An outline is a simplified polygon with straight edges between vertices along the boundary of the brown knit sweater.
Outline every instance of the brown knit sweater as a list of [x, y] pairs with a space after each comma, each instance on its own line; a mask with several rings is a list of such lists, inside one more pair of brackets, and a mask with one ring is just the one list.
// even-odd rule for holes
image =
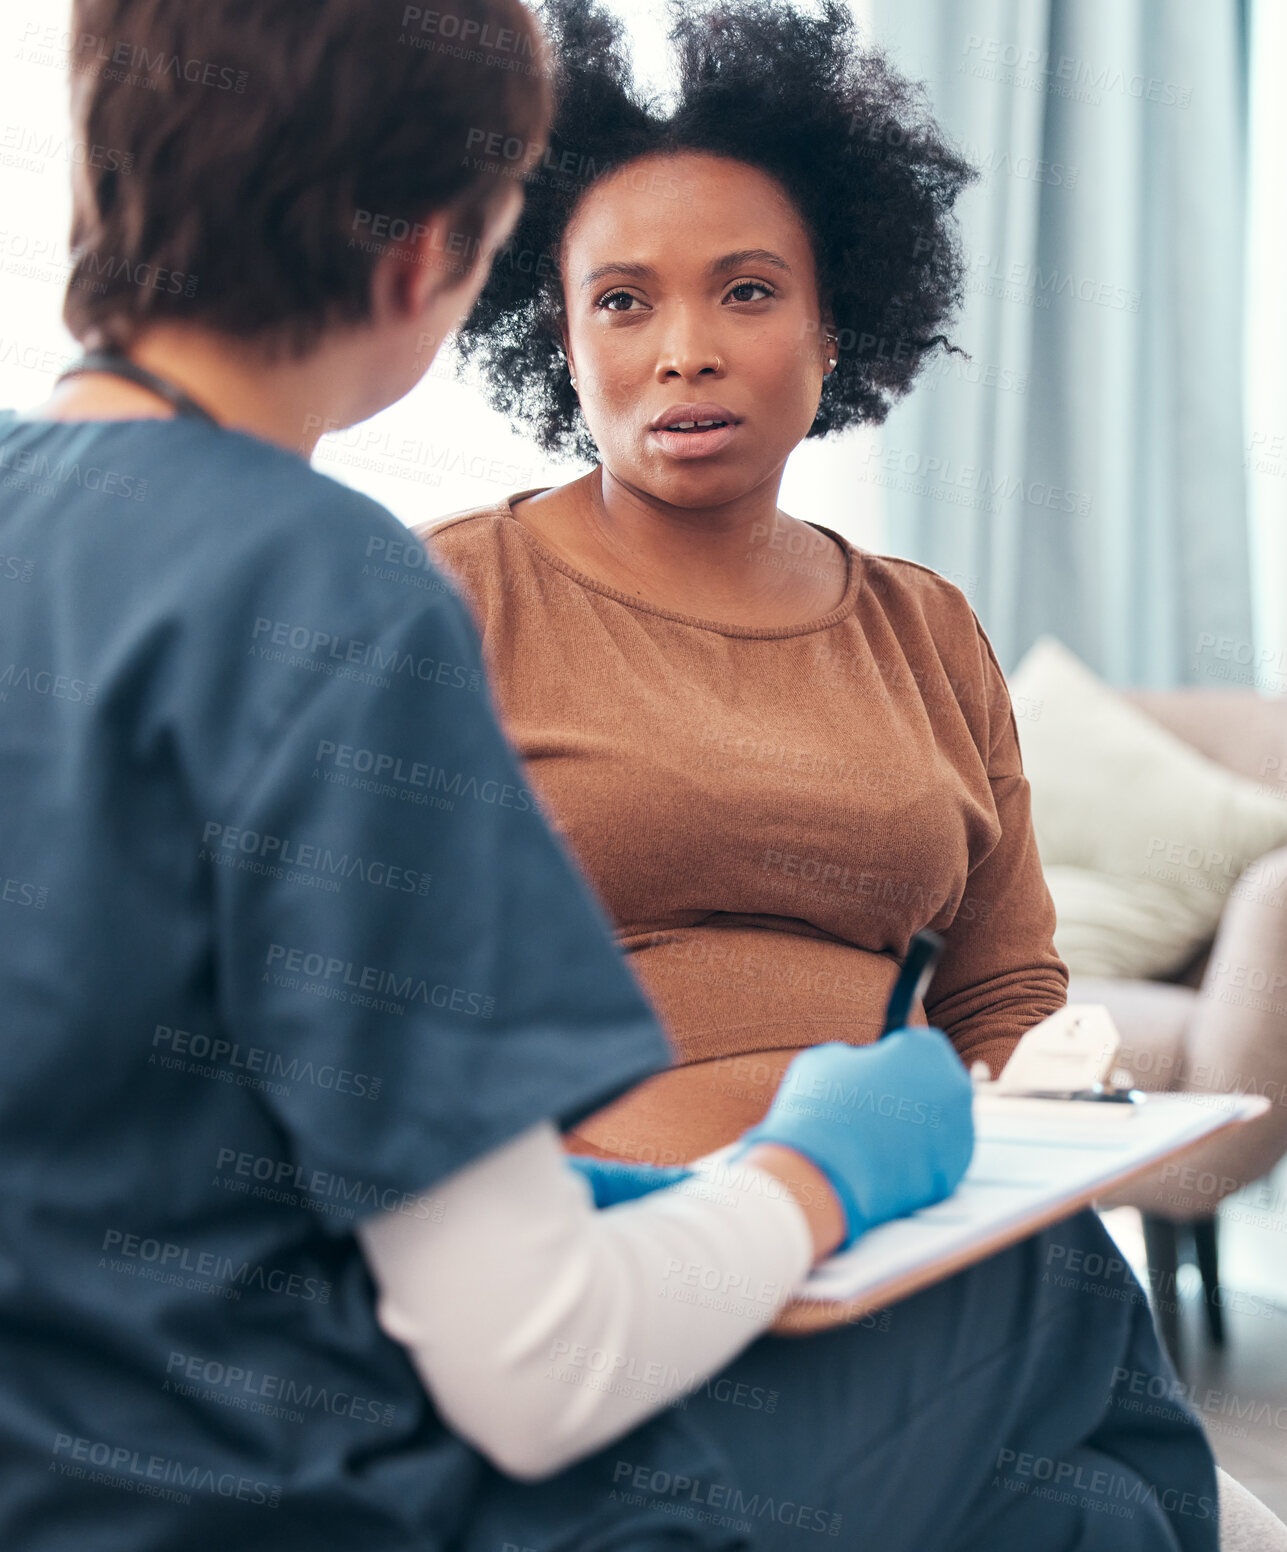
[[497, 709], [547, 815], [581, 863], [675, 1047], [677, 1064], [580, 1125], [570, 1138], [576, 1150], [674, 1163], [729, 1141], [764, 1113], [784, 1066], [798, 1049], [828, 1040], [873, 1041], [910, 934], [927, 925], [947, 941], [922, 1014], [949, 1034], [966, 1064], [980, 1057], [998, 1072], [1021, 1033], [1065, 1002], [1068, 972], [1052, 946], [1055, 912], [1040, 869], [1010, 698], [990, 644], [962, 591], [923, 566], [861, 550], [819, 524], [848, 554], [848, 583], [840, 606], [802, 626], [739, 628], [646, 605], [573, 569], [512, 515], [509, 504], [542, 487], [419, 528], [434, 558], [457, 583], [479, 626]]

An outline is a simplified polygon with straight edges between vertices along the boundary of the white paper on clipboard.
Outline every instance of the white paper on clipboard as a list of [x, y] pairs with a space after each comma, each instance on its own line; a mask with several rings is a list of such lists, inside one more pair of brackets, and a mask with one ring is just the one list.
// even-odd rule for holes
[[[1075, 1101], [1044, 1101], [1035, 1115], [1024, 1101], [975, 1095], [975, 1151], [965, 1177], [949, 1199], [868, 1230], [854, 1246], [821, 1262], [794, 1294], [795, 1301], [827, 1303], [863, 1299], [871, 1309], [879, 1307], [885, 1296], [898, 1297], [910, 1278], [923, 1285], [936, 1279], [925, 1274], [941, 1263], [945, 1267], [959, 1265], [964, 1253], [1012, 1240], [1025, 1225], [1054, 1221], [1060, 1205], [1106, 1192], [1117, 1181], [1232, 1122], [1253, 1119], [1269, 1108], [1270, 1100], [1258, 1095], [1182, 1093], [1153, 1093], [1128, 1123], [1088, 1114], [1120, 1108]], [[734, 1144], [691, 1162], [688, 1168], [715, 1184], [724, 1170], [740, 1168], [725, 1162]]]
[[1118, 1178], [1167, 1155], [1234, 1119], [1250, 1119], [1268, 1109], [1269, 1101], [1260, 1095], [1152, 1094], [1128, 1124], [1090, 1118], [1085, 1112], [1118, 1108], [1073, 1101], [1047, 1102], [1066, 1113], [1055, 1128], [1048, 1117], [1012, 1113], [1001, 1108], [1015, 1102], [1000, 1100], [976, 1109], [976, 1146], [970, 1166], [957, 1191], [945, 1201], [869, 1230], [851, 1249], [828, 1259], [813, 1271], [796, 1297], [817, 1300], [850, 1299], [895, 1283], [931, 1263], [950, 1260], [969, 1245], [1000, 1237], [1021, 1223], [1049, 1216], [1049, 1210], [1101, 1184], [1106, 1189]]

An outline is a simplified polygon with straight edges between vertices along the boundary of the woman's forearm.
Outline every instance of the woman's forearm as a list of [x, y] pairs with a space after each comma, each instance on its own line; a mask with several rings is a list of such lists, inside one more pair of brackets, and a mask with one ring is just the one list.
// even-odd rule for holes
[[525, 1480], [547, 1476], [623, 1434], [718, 1370], [769, 1325], [816, 1258], [840, 1239], [839, 1209], [818, 1170], [787, 1148], [761, 1147], [731, 1170], [701, 1171], [693, 1181], [596, 1213], [586, 1185], [568, 1168], [554, 1126], [544, 1122], [459, 1172], [406, 1213], [386, 1213], [360, 1222], [356, 1229], [378, 1288], [380, 1325], [407, 1350], [445, 1420], [505, 1472]]

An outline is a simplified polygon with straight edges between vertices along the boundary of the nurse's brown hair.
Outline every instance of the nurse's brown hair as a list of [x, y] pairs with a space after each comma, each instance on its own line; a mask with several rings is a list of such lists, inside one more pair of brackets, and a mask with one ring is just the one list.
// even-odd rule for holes
[[254, 342], [267, 355], [304, 355], [331, 324], [360, 323], [369, 315], [371, 273], [382, 254], [404, 246], [429, 213], [450, 211], [452, 232], [433, 262], [462, 276], [477, 257], [490, 210], [544, 151], [552, 110], [546, 39], [519, 0], [446, 0], [447, 10], [395, 0], [75, 0], [69, 61], [73, 133], [90, 151], [73, 171], [72, 264], [62, 317], [86, 346], [124, 346], [151, 321], [181, 319]]

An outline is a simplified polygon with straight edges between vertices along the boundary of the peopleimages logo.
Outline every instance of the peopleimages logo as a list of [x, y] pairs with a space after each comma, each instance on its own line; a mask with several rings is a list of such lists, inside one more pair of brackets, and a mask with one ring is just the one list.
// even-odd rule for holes
[[620, 1460], [614, 1464], [610, 1497], [632, 1504], [652, 1503], [655, 1507], [684, 1519], [719, 1524], [732, 1524], [731, 1515], [744, 1517], [738, 1528], [750, 1530], [748, 1519], [770, 1520], [778, 1524], [838, 1537], [843, 1517], [838, 1513], [790, 1499], [778, 1499], [758, 1492], [748, 1493], [737, 1487]]
[[378, 1076], [338, 1067], [333, 1063], [316, 1063], [295, 1053], [286, 1058], [279, 1052], [200, 1032], [157, 1024], [153, 1033], [148, 1064], [178, 1072], [281, 1095], [289, 1094], [291, 1084], [300, 1083], [373, 1100], [379, 1097], [383, 1080]]
[[327, 982], [390, 998], [399, 1003], [419, 1002], [427, 1006], [489, 1018], [494, 1013], [495, 998], [481, 992], [439, 983], [431, 985], [423, 978], [369, 965], [357, 965], [351, 961], [272, 942], [267, 951], [266, 964], [314, 981]]
[[423, 895], [429, 892], [433, 875], [421, 870], [411, 869], [380, 859], [335, 852], [321, 844], [226, 825], [212, 820], [204, 823], [199, 860], [252, 869], [277, 878], [284, 877], [332, 892], [338, 891], [342, 880], [355, 878], [374, 886]]
[[[98, 1467], [98, 1471], [89, 1473], [90, 1479], [140, 1492], [152, 1487], [192, 1489], [275, 1509], [280, 1503], [282, 1485], [229, 1472], [216, 1473], [214, 1469], [86, 1437], [57, 1433], [52, 1452], [61, 1475], [86, 1477], [84, 1466]], [[179, 1496], [179, 1501], [190, 1502], [186, 1494]], [[163, 1490], [154, 1496], [168, 1496]]]
[[146, 498], [149, 483], [127, 472], [108, 469], [96, 464], [81, 464], [79, 460], [62, 457], [54, 459], [47, 453], [34, 449], [0, 450], [0, 470], [5, 488], [27, 489], [48, 486], [51, 492], [58, 486], [73, 486], [100, 495], [129, 500], [142, 500]]
[[222, 1146], [216, 1154], [212, 1184], [239, 1191], [258, 1199], [280, 1202], [314, 1211], [323, 1211], [353, 1217], [358, 1207], [397, 1213], [427, 1221], [442, 1221], [443, 1205], [420, 1194], [391, 1187], [378, 1187], [371, 1182], [320, 1169], [309, 1169], [293, 1160], [280, 1159]]
[[526, 811], [536, 806], [529, 789], [494, 779], [478, 780], [476, 775], [458, 770], [450, 774], [446, 769], [389, 752], [353, 746], [324, 739], [318, 742], [314, 758], [319, 774], [329, 782], [379, 794], [433, 798], [451, 808], [456, 798], [470, 797], [478, 801]]
[[88, 705], [95, 703], [98, 687], [96, 682], [54, 673], [51, 669], [13, 662], [0, 666], [0, 702], [7, 700], [9, 690], [17, 689]]
[[238, 1260], [224, 1253], [211, 1251], [109, 1227], [103, 1235], [99, 1268], [138, 1275], [140, 1270], [164, 1272], [164, 1282], [181, 1283], [185, 1275], [221, 1288], [238, 1298], [244, 1288], [325, 1304], [330, 1302], [331, 1282], [302, 1273]]
[[382, 674], [401, 674], [428, 683], [477, 691], [482, 685], [482, 669], [470, 665], [447, 662], [427, 655], [421, 656], [323, 630], [315, 629], [303, 624], [257, 617], [252, 632], [252, 645], [264, 656], [267, 648], [288, 648], [330, 669], [355, 665], [376, 670]]
[[173, 1350], [169, 1355], [162, 1390], [183, 1395], [196, 1394], [239, 1409], [257, 1411], [269, 1416], [287, 1415], [291, 1421], [302, 1421], [305, 1410], [324, 1411], [338, 1417], [389, 1427], [394, 1423], [395, 1407], [348, 1391], [296, 1381], [288, 1377]]

